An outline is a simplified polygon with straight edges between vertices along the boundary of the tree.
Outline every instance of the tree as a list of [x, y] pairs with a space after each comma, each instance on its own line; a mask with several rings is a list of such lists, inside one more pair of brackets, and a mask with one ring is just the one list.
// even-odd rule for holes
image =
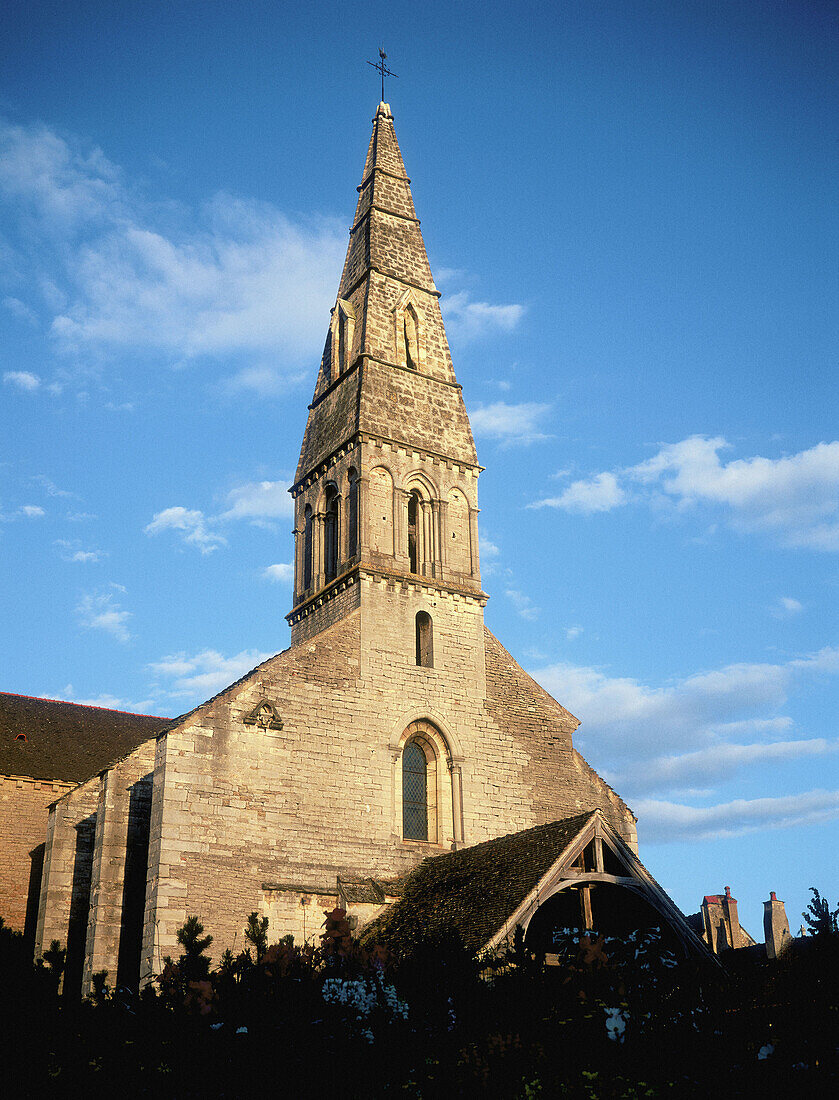
[[184, 950], [178, 961], [179, 970], [188, 981], [199, 981], [208, 979], [210, 968], [210, 960], [204, 953], [214, 940], [212, 936], [202, 937], [204, 928], [196, 916], [188, 917], [184, 924], [177, 932], [177, 940]]
[[810, 887], [811, 891], [814, 896], [810, 902], [807, 910], [802, 914], [811, 935], [820, 935], [839, 934], [839, 905], [832, 911], [826, 898], [822, 898], [818, 890], [814, 887]]

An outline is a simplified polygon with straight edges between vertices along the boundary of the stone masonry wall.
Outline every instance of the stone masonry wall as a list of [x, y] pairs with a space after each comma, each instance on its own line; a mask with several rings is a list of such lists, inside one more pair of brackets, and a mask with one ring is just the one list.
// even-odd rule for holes
[[[361, 573], [361, 608], [303, 643], [273, 658], [166, 734], [158, 743], [151, 831], [150, 872], [144, 953], [146, 974], [158, 968], [161, 956], [176, 951], [175, 933], [188, 915], [197, 915], [215, 938], [214, 951], [240, 943], [248, 912], [268, 905], [266, 883], [301, 882], [327, 895], [339, 876], [385, 878], [403, 873], [427, 855], [449, 850], [455, 838], [455, 768], [461, 771], [463, 842], [470, 844], [599, 806], [625, 826], [628, 812], [580, 768], [570, 741], [576, 721], [525, 675], [485, 629], [479, 600], [397, 580], [375, 579]], [[401, 751], [409, 724], [429, 721], [442, 735], [435, 769], [438, 799], [445, 805], [438, 844], [401, 840]], [[434, 668], [416, 666], [415, 615], [421, 609], [433, 617]], [[272, 896], [271, 911], [275, 926], [302, 936], [302, 907]], [[282, 730], [262, 729], [242, 721], [263, 699], [273, 703], [284, 724]]]
[[[37, 900], [39, 895], [45, 833], [48, 806], [73, 786], [68, 783], [19, 777], [0, 776], [0, 914], [8, 927], [20, 931], [37, 919]], [[35, 911], [27, 922], [27, 900], [34, 892]], [[34, 926], [31, 930], [34, 939]]]
[[[111, 983], [136, 985], [138, 971], [145, 887], [148, 835], [148, 810], [151, 794], [151, 774], [154, 765], [155, 741], [150, 740], [103, 774], [99, 792], [96, 823], [95, 853], [91, 877], [90, 907], [82, 988], [85, 993], [89, 990], [92, 973], [108, 970]], [[139, 905], [132, 898], [141, 876]], [[142, 869], [135, 866], [138, 859], [142, 862]], [[136, 963], [128, 957], [136, 954]]]

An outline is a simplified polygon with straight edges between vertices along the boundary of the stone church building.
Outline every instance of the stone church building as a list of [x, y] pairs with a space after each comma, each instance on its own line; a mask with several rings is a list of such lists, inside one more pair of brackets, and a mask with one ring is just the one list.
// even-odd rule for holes
[[[138, 717], [119, 750], [110, 734], [100, 738], [88, 770], [9, 772], [12, 780], [61, 783], [51, 793], [34, 932], [38, 954], [55, 938], [68, 946], [68, 980], [88, 987], [91, 974], [104, 969], [127, 985], [148, 980], [177, 949], [176, 932], [189, 915], [197, 915], [215, 939], [215, 949], [240, 948], [247, 915], [255, 909], [270, 919], [270, 936], [316, 937], [326, 908], [341, 904], [362, 924], [386, 910], [458, 930], [475, 948], [498, 944], [520, 923], [549, 943], [552, 922], [620, 927], [663, 922], [687, 951], [704, 949], [675, 906], [638, 861], [634, 815], [572, 746], [577, 720], [526, 674], [486, 627], [478, 551], [478, 460], [389, 107], [378, 104], [348, 247], [292, 487], [295, 542], [291, 645], [194, 710], [172, 721]], [[9, 715], [3, 737], [15, 738], [15, 713], [24, 736], [39, 741], [39, 709], [74, 707], [5, 695]], [[77, 755], [85, 733], [63, 735]]]

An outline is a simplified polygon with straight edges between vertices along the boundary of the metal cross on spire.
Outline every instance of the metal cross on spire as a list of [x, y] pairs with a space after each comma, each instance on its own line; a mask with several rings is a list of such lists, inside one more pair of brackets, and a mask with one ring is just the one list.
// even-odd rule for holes
[[388, 56], [380, 46], [379, 51], [380, 62], [376, 63], [368, 61], [367, 63], [376, 69], [381, 75], [381, 100], [385, 103], [385, 75], [398, 78], [398, 74], [393, 73], [386, 67], [385, 62]]

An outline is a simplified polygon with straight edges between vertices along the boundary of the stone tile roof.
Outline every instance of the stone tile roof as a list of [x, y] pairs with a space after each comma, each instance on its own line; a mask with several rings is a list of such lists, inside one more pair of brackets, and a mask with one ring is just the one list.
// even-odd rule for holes
[[168, 719], [66, 702], [0, 692], [0, 774], [79, 783], [88, 779], [168, 727]]
[[427, 858], [406, 878], [401, 898], [365, 930], [364, 940], [385, 943], [398, 954], [408, 954], [420, 943], [457, 935], [468, 949], [477, 951], [487, 943], [589, 821], [594, 810], [570, 818], [538, 826], [443, 855]]

